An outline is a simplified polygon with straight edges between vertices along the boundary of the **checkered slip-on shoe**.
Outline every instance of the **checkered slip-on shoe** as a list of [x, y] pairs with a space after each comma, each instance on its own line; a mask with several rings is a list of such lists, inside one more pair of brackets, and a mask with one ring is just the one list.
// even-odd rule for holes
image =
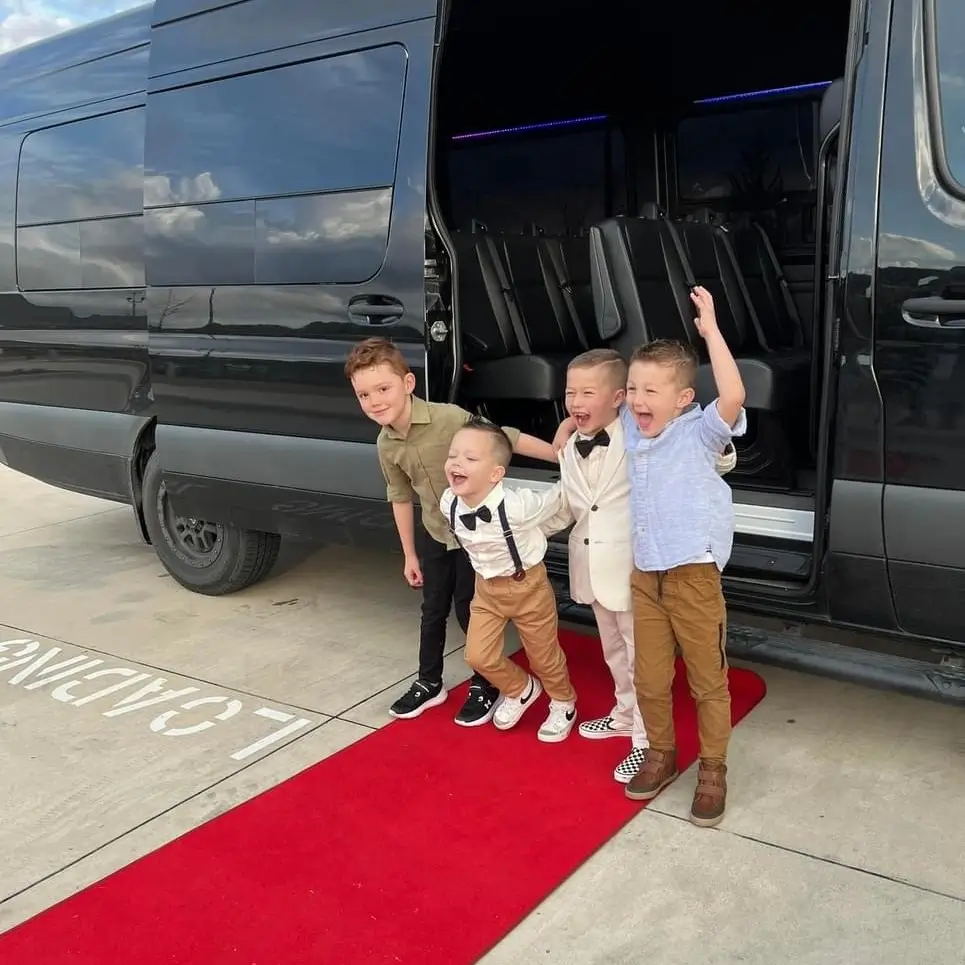
[[645, 758], [645, 748], [638, 748], [634, 747], [631, 751], [629, 755], [617, 766], [613, 773], [614, 779], [619, 783], [624, 784], [628, 784], [637, 773], [642, 765]]
[[585, 721], [580, 724], [578, 729], [579, 735], [587, 739], [598, 740], [619, 737], [628, 738], [632, 736], [632, 728], [617, 725], [611, 715], [601, 718]]

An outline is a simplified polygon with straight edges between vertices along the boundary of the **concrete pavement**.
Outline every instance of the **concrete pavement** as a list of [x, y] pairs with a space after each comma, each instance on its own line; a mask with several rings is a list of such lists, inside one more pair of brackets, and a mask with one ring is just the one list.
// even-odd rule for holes
[[[5, 781], [0, 806], [0, 932], [389, 722], [387, 707], [409, 679], [418, 619], [418, 598], [401, 580], [401, 558], [336, 548], [288, 546], [274, 576], [249, 592], [217, 600], [181, 589], [139, 541], [129, 509], [52, 489], [0, 467], [0, 743]], [[965, 954], [965, 717], [955, 709], [768, 668], [756, 668], [768, 681], [768, 697], [734, 733], [728, 817], [718, 831], [699, 831], [685, 821], [694, 775], [686, 774], [561, 886], [482, 961], [489, 965], [538, 960], [573, 965], [752, 963], [958, 964]], [[455, 627], [447, 677], [452, 684], [466, 677]], [[159, 700], [169, 692], [184, 692], [175, 704]], [[84, 672], [84, 685], [66, 686]]]

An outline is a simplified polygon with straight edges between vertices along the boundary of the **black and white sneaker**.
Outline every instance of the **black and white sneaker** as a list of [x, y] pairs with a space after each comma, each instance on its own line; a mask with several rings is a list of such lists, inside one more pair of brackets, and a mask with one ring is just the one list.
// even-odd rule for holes
[[537, 737], [541, 742], [552, 743], [560, 742], [566, 739], [574, 726], [576, 719], [575, 701], [566, 702], [550, 700], [549, 713], [546, 719], [539, 729]]
[[448, 693], [442, 684], [416, 680], [410, 687], [407, 692], [393, 703], [389, 711], [390, 715], [399, 719], [412, 719], [421, 715], [424, 711], [442, 704], [447, 699]]
[[455, 719], [456, 724], [465, 727], [474, 727], [481, 726], [489, 722], [494, 715], [499, 695], [498, 690], [476, 683], [470, 686], [467, 698]]
[[500, 730], [509, 730], [517, 724], [526, 710], [533, 706], [542, 691], [542, 686], [539, 680], [533, 676], [529, 676], [527, 687], [518, 697], [513, 698], [506, 696], [500, 702], [493, 721], [495, 727]]

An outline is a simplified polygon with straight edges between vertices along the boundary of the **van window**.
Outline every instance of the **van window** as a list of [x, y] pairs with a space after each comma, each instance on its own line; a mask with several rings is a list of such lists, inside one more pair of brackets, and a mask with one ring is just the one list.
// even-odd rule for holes
[[407, 52], [401, 46], [392, 45], [271, 69], [150, 95], [147, 131], [145, 198], [149, 284], [156, 285], [361, 283], [376, 274], [385, 256], [401, 120]]
[[935, 0], [936, 19], [934, 26], [938, 58], [941, 112], [946, 158], [949, 168], [959, 185], [965, 185], [965, 9], [960, 0]]
[[17, 271], [19, 288], [29, 291], [66, 289], [139, 287], [144, 284], [142, 226], [144, 109], [131, 109], [33, 132], [26, 137], [21, 148], [17, 189]]
[[676, 137], [678, 196], [685, 203], [713, 204], [716, 200], [727, 199], [740, 210], [771, 208], [786, 193], [814, 191], [813, 109], [809, 103], [787, 102], [775, 105], [689, 117], [680, 122]]
[[535, 223], [549, 234], [573, 233], [606, 218], [605, 201], [607, 190], [607, 129], [599, 128], [523, 137], [503, 136], [455, 143], [448, 155], [449, 223], [458, 230], [467, 230], [476, 218], [493, 230], [520, 231]]

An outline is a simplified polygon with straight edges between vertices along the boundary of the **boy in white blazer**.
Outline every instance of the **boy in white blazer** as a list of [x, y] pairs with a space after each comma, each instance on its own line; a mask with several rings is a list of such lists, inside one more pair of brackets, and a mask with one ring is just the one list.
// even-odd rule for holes
[[[612, 777], [627, 785], [642, 765], [648, 742], [633, 683], [634, 650], [631, 576], [634, 570], [630, 500], [630, 483], [619, 410], [625, 398], [628, 366], [618, 352], [608, 349], [594, 349], [574, 358], [568, 366], [565, 405], [576, 430], [564, 446], [560, 456], [562, 496], [574, 524], [569, 537], [569, 590], [574, 602], [592, 606], [604, 656], [614, 682], [615, 705], [607, 716], [582, 722], [578, 733], [586, 739], [631, 738], [631, 752], [616, 766]], [[732, 447], [718, 458], [718, 472], [728, 473], [737, 462]]]

